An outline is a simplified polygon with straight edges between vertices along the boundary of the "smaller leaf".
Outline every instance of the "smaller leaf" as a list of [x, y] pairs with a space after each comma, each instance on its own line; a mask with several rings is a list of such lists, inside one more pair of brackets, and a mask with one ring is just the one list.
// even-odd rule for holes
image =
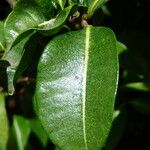
[[135, 82], [131, 83], [126, 84], [126, 86], [124, 87], [128, 88], [141, 91], [146, 91], [144, 92], [150, 91], [150, 89], [142, 82]]
[[15, 136], [17, 142], [18, 148], [20, 150], [24, 150], [25, 147], [27, 143], [30, 133], [31, 129], [30, 128], [30, 124], [28, 120], [20, 116], [14, 116], [13, 121], [13, 132]]
[[8, 123], [6, 111], [5, 104], [4, 94], [0, 92], [0, 150], [6, 150], [6, 147], [8, 139]]
[[111, 16], [111, 12], [110, 11], [107, 7], [108, 6], [104, 5], [101, 7], [103, 12], [106, 16]]
[[48, 137], [40, 123], [38, 119], [33, 119], [30, 121], [31, 127], [31, 129], [34, 134], [35, 134], [45, 148], [46, 144], [47, 146], [48, 141]]
[[[43, 30], [51, 30], [46, 32], [48, 32], [48, 35], [51, 35], [52, 29], [54, 33], [58, 32], [59, 30], [58, 31], [59, 26], [61, 26], [60, 28], [64, 27], [62, 26], [65, 22], [68, 16], [74, 5], [72, 5], [66, 8], [62, 11], [61, 10], [60, 14], [55, 17], [52, 17], [55, 15], [50, 15], [50, 20], [47, 19], [47, 18], [41, 10], [41, 7], [38, 6], [37, 3], [33, 3], [32, 1], [28, 3], [26, 2], [25, 4], [23, 1], [19, 1], [16, 5], [15, 9], [12, 12], [8, 17], [6, 20], [5, 24], [5, 28], [6, 42], [7, 50], [10, 50], [14, 44], [17, 39], [19, 39], [22, 34], [30, 30], [42, 30], [43, 33]], [[54, 32], [55, 28], [57, 31]]]
[[[29, 0], [23, 1], [25, 0], [21, 0], [17, 2], [13, 10], [9, 15], [6, 20], [4, 25], [5, 29], [6, 46], [7, 50], [10, 50], [13, 44], [18, 37], [23, 33], [33, 28], [38, 26], [41, 23], [53, 17], [53, 11], [52, 2], [47, 0], [43, 1], [44, 0]], [[47, 7], [49, 7], [49, 11], [48, 12]], [[49, 16], [47, 19], [47, 15]]]
[[127, 46], [122, 43], [118, 41], [117, 42], [116, 46], [117, 48], [118, 54], [120, 54], [127, 50], [128, 49]]
[[56, 17], [51, 19], [48, 21], [46, 21], [38, 25], [38, 27], [32, 29], [34, 29], [40, 31], [40, 33], [48, 35], [52, 35], [60, 31], [63, 27], [71, 11], [72, 10], [77, 8], [77, 5], [72, 5], [68, 7], [67, 7], [59, 13]]
[[89, 2], [88, 0], [87, 4], [88, 2], [88, 17], [91, 17], [97, 9], [101, 7], [106, 1], [107, 0], [95, 0], [91, 1]]
[[8, 84], [8, 92], [11, 96], [13, 94], [15, 89], [14, 90], [14, 85], [15, 81], [14, 80], [16, 73], [18, 67], [24, 54], [25, 50], [24, 48], [26, 43], [34, 33], [35, 32], [28, 32], [26, 33], [25, 33], [17, 44], [13, 46], [11, 50], [9, 51], [7, 51], [5, 52], [3, 58], [2, 56], [2, 60], [5, 60], [9, 62], [10, 66], [8, 67], [7, 68]]

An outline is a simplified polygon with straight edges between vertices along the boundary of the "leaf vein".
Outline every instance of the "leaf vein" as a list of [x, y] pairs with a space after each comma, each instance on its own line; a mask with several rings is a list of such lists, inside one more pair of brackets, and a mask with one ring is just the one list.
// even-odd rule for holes
[[84, 69], [83, 84], [83, 105], [82, 110], [83, 116], [82, 120], [83, 118], [83, 128], [84, 142], [86, 150], [88, 150], [87, 142], [86, 131], [86, 127], [85, 118], [86, 114], [85, 113], [86, 107], [85, 102], [86, 104], [86, 88], [87, 76], [88, 66], [89, 54], [90, 42], [89, 44], [90, 40], [90, 27], [87, 27], [86, 30], [85, 46], [85, 52], [84, 65]]

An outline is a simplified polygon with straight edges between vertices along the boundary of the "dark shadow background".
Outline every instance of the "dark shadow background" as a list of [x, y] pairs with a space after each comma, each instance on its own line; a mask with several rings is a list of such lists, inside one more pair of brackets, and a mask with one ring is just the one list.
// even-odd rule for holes
[[[128, 51], [123, 53], [119, 56], [120, 62], [120, 76], [119, 85], [116, 103], [116, 109], [120, 107], [123, 104], [125, 104], [126, 113], [126, 117], [122, 118], [123, 123], [126, 124], [122, 132], [122, 127], [121, 122], [117, 124], [117, 128], [123, 133], [120, 135], [120, 139], [115, 149], [118, 150], [150, 150], [150, 137], [149, 139], [150, 131], [150, 116], [146, 114], [134, 109], [129, 103], [133, 100], [138, 99], [143, 99], [145, 98], [149, 100], [149, 106], [150, 104], [150, 93], [148, 92], [137, 91], [135, 90], [124, 89], [120, 88], [126, 83], [131, 82], [144, 82], [149, 88], [150, 75], [149, 71], [150, 65], [150, 0], [110, 0], [107, 4], [108, 9], [110, 12], [110, 16], [104, 15], [102, 21], [101, 25], [107, 26], [111, 28], [116, 33], [117, 39], [123, 43], [128, 47]], [[124, 69], [128, 71], [128, 76], [123, 78], [123, 73]], [[144, 78], [138, 78], [139, 73]], [[116, 134], [118, 134], [119, 131], [116, 131]]]

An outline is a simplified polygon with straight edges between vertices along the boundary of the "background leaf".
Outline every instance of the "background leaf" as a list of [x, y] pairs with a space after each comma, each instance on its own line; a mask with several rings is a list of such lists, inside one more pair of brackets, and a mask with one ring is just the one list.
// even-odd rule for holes
[[5, 100], [4, 95], [1, 91], [0, 94], [0, 150], [6, 150], [7, 143], [8, 139], [8, 133], [9, 135], [8, 127], [9, 129], [8, 124], [7, 115], [5, 105]]
[[120, 54], [127, 50], [128, 49], [127, 46], [122, 43], [118, 41], [117, 42], [116, 46], [117, 44], [117, 48], [118, 54]]
[[29, 121], [21, 116], [14, 116], [13, 121], [13, 132], [15, 136], [17, 142], [18, 148], [20, 150], [24, 150], [28, 140], [31, 129], [30, 130], [30, 125]]
[[96, 28], [89, 26], [86, 29], [61, 35], [50, 41], [43, 53], [38, 67], [37, 82], [35, 96], [35, 105], [37, 114], [49, 136], [52, 141], [62, 149], [71, 150], [79, 149], [80, 150], [98, 150], [103, 147], [111, 125], [117, 80], [118, 68], [116, 44], [116, 40], [111, 30], [106, 28]]
[[132, 82], [127, 84], [126, 83], [125, 87], [131, 89], [136, 90], [143, 91], [147, 92], [150, 91], [150, 88], [146, 86], [143, 82]]
[[88, 3], [88, 13], [89, 17], [91, 17], [97, 9], [101, 7], [103, 3], [104, 4], [106, 1], [107, 0], [84, 0], [88, 2], [85, 3]]

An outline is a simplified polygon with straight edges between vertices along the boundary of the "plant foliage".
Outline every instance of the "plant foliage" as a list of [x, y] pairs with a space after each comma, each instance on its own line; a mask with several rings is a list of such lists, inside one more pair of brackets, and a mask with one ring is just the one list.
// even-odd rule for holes
[[[126, 45], [118, 41], [112, 29], [100, 25], [101, 15], [110, 16], [106, 1], [108, 0], [18, 0], [10, 6], [13, 6], [12, 10], [5, 19], [0, 21], [0, 116], [0, 150], [13, 149], [23, 150], [26, 149], [42, 149], [47, 148], [63, 150], [115, 150], [115, 149], [123, 134], [127, 123], [127, 116], [126, 103], [136, 111], [148, 115], [150, 114], [150, 110], [148, 98], [140, 98], [136, 97], [130, 102], [115, 102], [118, 85], [119, 65], [120, 63], [119, 94], [121, 89], [125, 90], [149, 92], [149, 72], [147, 68], [149, 64], [148, 58], [141, 59], [141, 53], [137, 53], [137, 59], [132, 59], [133, 52], [129, 52], [130, 42]], [[134, 33], [125, 33], [130, 35], [131, 39], [138, 38]], [[131, 61], [133, 64], [137, 61], [137, 65], [130, 66]], [[143, 40], [148, 38], [142, 34]], [[118, 40], [124, 41], [119, 35]], [[38, 142], [38, 146], [32, 146]], [[146, 53], [142, 54], [145, 58]], [[142, 64], [138, 63], [140, 59]]]

